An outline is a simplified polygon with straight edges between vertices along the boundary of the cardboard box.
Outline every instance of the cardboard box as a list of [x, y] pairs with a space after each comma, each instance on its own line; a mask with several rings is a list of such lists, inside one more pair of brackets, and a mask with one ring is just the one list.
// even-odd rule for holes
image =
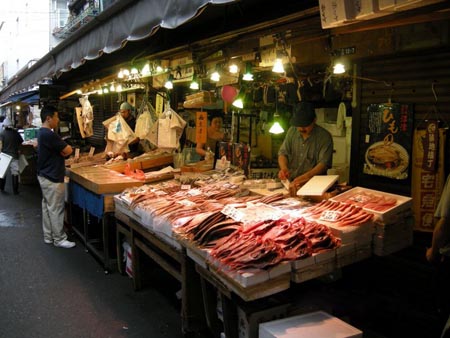
[[346, 338], [362, 338], [363, 332], [338, 318], [330, 315], [327, 313], [322, 311], [318, 311], [306, 314], [260, 324], [259, 329], [259, 338], [296, 338], [300, 337], [315, 338], [333, 337]]

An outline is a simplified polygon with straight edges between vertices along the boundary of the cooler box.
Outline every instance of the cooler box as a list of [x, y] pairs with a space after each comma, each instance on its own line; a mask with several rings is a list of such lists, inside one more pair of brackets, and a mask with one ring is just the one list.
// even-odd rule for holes
[[363, 332], [345, 322], [322, 311], [319, 311], [306, 314], [259, 324], [259, 338], [296, 338], [300, 337], [305, 338], [363, 338]]

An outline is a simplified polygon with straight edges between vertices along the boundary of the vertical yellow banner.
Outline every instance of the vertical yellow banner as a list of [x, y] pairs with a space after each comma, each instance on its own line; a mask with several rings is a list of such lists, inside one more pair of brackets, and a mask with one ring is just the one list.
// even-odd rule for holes
[[207, 139], [207, 112], [196, 112], [196, 143], [206, 143]]
[[423, 169], [424, 150], [424, 142], [426, 135], [426, 130], [415, 130], [413, 142], [412, 183], [413, 210], [415, 221], [415, 226], [414, 230], [431, 232], [434, 228], [433, 218], [435, 209], [439, 201], [445, 181], [444, 168], [446, 136], [446, 132], [443, 128], [439, 128], [439, 134], [438, 155], [436, 171], [428, 171]]

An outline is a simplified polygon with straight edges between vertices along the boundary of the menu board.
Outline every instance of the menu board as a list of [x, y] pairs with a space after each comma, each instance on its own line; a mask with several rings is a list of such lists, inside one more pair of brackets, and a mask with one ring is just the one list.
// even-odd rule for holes
[[365, 138], [365, 142], [363, 171], [365, 174], [382, 176], [394, 179], [407, 179], [410, 165], [411, 144], [413, 120], [412, 115], [412, 108], [409, 104], [391, 103], [384, 104], [373, 104], [368, 106], [368, 123]]

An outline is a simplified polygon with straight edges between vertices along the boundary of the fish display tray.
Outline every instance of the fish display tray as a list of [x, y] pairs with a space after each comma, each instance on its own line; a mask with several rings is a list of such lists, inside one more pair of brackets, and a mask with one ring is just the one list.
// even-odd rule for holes
[[365, 196], [369, 195], [386, 197], [387, 198], [393, 198], [396, 200], [396, 204], [390, 208], [383, 211], [374, 210], [363, 206], [364, 210], [371, 213], [375, 215], [375, 220], [387, 223], [396, 221], [398, 214], [412, 208], [412, 198], [400, 195], [393, 194], [384, 192], [361, 187], [355, 187], [343, 193], [333, 197], [330, 199], [333, 201], [344, 203], [349, 200], [353, 200], [356, 201], [364, 199]]

